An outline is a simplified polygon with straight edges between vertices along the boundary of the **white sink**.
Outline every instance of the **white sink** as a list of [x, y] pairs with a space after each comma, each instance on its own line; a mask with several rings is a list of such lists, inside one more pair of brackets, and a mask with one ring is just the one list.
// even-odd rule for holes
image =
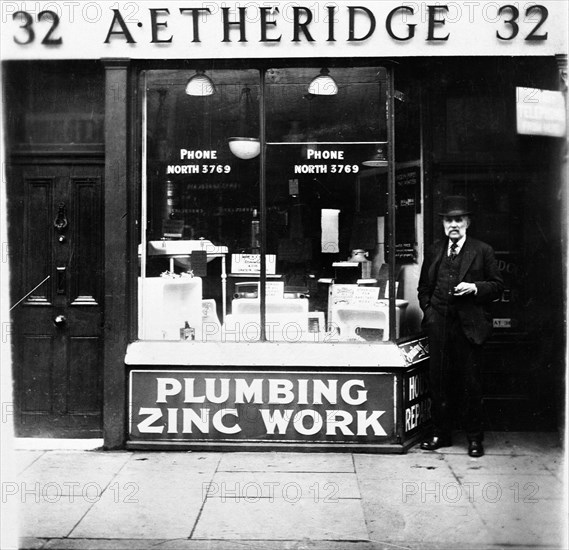
[[210, 241], [202, 238], [198, 240], [170, 240], [148, 241], [148, 255], [154, 256], [157, 255], [165, 255], [174, 256], [189, 255], [194, 251], [205, 251], [209, 255], [225, 254], [228, 253], [228, 247], [224, 246], [216, 246]]
[[[341, 340], [347, 340], [360, 339], [357, 333], [358, 329], [379, 329], [383, 330], [383, 340], [386, 341], [390, 339], [389, 330], [389, 304], [387, 300], [380, 300], [371, 305], [359, 305], [337, 304], [332, 308], [333, 327], [339, 330]], [[396, 331], [395, 338], [399, 337], [401, 322], [404, 312], [409, 303], [404, 300], [396, 300]]]
[[139, 338], [150, 340], [180, 340], [180, 329], [185, 327], [186, 321], [195, 331], [195, 340], [202, 340], [202, 279], [198, 277], [173, 279], [161, 277], [149, 277], [144, 279], [139, 278]]

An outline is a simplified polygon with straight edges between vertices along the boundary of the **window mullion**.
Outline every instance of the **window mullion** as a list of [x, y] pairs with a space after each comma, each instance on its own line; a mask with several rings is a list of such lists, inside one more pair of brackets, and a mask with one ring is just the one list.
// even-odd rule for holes
[[267, 243], [266, 234], [266, 221], [267, 217], [266, 198], [266, 139], [265, 128], [266, 124], [265, 113], [265, 70], [262, 68], [260, 76], [260, 87], [259, 116], [260, 140], [261, 144], [260, 163], [259, 199], [260, 207], [260, 278], [259, 287], [260, 309], [260, 337], [261, 341], [266, 341], [266, 247]]

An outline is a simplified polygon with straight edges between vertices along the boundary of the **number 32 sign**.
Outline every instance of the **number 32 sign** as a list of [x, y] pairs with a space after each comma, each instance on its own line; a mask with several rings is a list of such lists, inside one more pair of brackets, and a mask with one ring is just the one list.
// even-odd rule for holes
[[[34, 23], [33, 16], [29, 13], [25, 11], [19, 11], [12, 14], [13, 20], [20, 18], [24, 21], [20, 26], [24, 35], [23, 39], [18, 36], [14, 36], [14, 41], [20, 45], [24, 45], [32, 43], [35, 39]], [[62, 37], [56, 38], [52, 36], [59, 24], [60, 20], [58, 14], [52, 11], [46, 10], [38, 13], [37, 18], [38, 22], [42, 22], [44, 20], [51, 20], [52, 24], [50, 28], [43, 38], [41, 43], [45, 45], [62, 45]]]

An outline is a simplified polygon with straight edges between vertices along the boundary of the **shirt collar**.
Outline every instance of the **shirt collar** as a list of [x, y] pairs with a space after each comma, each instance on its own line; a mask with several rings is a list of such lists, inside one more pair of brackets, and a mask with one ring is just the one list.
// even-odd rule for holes
[[[457, 246], [456, 250], [456, 254], [459, 254], [463, 246], [466, 239], [466, 236], [464, 236], [456, 242]], [[451, 250], [451, 246], [453, 241], [449, 239], [447, 249], [447, 255], [450, 255]]]

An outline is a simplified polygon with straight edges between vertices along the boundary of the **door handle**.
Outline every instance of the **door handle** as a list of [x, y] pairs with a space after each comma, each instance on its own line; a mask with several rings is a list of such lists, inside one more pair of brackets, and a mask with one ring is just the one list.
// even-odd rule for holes
[[56, 291], [58, 295], [66, 295], [66, 267], [56, 267], [57, 274], [56, 281]]
[[54, 325], [59, 328], [63, 327], [66, 324], [67, 320], [65, 316], [63, 315], [57, 315], [53, 320]]

